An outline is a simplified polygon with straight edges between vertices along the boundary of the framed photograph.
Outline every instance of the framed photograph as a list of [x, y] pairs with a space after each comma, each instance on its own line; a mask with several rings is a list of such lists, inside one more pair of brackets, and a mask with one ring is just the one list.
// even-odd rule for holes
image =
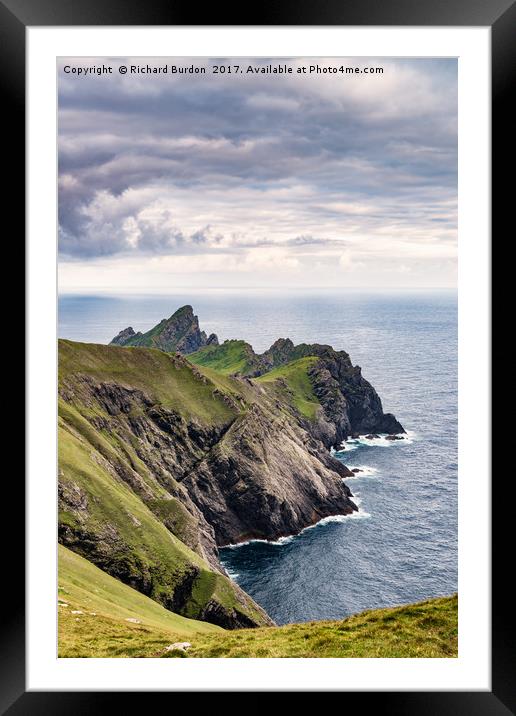
[[501, 222], [510, 204], [505, 174], [510, 116], [504, 108], [514, 81], [514, 5], [509, 2], [432, 7], [421, 3], [261, 9], [252, 22], [218, 9], [202, 16], [161, 3], [141, 5], [2, 2], [2, 76], [9, 136], [27, 149], [25, 179], [21, 162], [12, 165], [12, 203], [21, 205], [25, 180], [27, 255], [27, 480], [10, 486], [9, 504], [26, 505], [25, 555], [20, 539], [9, 545], [9, 573], [17, 586], [2, 674], [2, 713], [66, 712], [105, 708], [96, 692], [336, 692], [376, 700], [390, 713], [513, 713], [514, 647], [504, 638], [512, 618], [502, 600], [507, 503], [491, 490], [491, 214]]

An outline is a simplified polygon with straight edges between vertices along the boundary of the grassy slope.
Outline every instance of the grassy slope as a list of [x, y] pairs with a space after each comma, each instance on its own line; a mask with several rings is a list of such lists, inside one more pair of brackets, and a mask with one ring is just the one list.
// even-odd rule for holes
[[318, 408], [320, 404], [314, 392], [308, 373], [309, 368], [317, 362], [318, 357], [305, 357], [290, 362], [268, 372], [256, 379], [258, 383], [265, 385], [274, 384], [279, 397], [286, 401], [291, 401], [295, 408], [305, 417], [309, 419], [314, 419]]
[[[186, 655], [194, 658], [291, 657], [398, 658], [419, 657], [457, 657], [457, 596], [446, 597], [395, 608], [368, 611], [341, 621], [329, 621], [233, 631], [227, 631], [213, 625], [184, 618], [168, 611], [150, 599], [113, 578], [65, 548], [59, 547], [59, 657], [149, 657], [177, 655], [163, 650], [174, 641], [188, 641], [193, 645]], [[136, 618], [140, 623], [127, 622]], [[71, 611], [83, 611], [77, 615]]]
[[[206, 562], [167, 529], [159, 517], [164, 510], [187, 530], [189, 516], [178, 500], [172, 499], [152, 476], [127, 442], [122, 444], [115, 436], [94, 428], [84, 416], [108, 417], [98, 404], [84, 405], [77, 401], [73, 406], [59, 400], [59, 451], [60, 485], [73, 490], [77, 485], [87, 496], [87, 509], [83, 515], [60, 510], [59, 525], [69, 525], [79, 536], [85, 519], [88, 532], [109, 543], [111, 536], [106, 533], [106, 527], [116, 530], [116, 544], [109, 547], [116, 570], [123, 569], [125, 581], [141, 579], [144, 574], [149, 587], [146, 593], [163, 604], [193, 565], [201, 570], [194, 583], [192, 596], [183, 614], [195, 619], [210, 600], [215, 600], [229, 610], [234, 608], [264, 623], [250, 599], [245, 607], [238, 603], [231, 581], [221, 574], [213, 571]], [[213, 390], [220, 391], [227, 379], [213, 383], [203, 375], [196, 376], [190, 366], [158, 350], [87, 344], [59, 341], [59, 380], [73, 381], [80, 378], [77, 374], [85, 373], [100, 380], [113, 381], [143, 390], [162, 404], [200, 422], [208, 424], [225, 423], [237, 414]], [[152, 493], [153, 501], [147, 504], [115, 473], [113, 465], [125, 465], [134, 470]], [[73, 548], [88, 557], [88, 544], [80, 538]]]
[[[311, 356], [304, 356], [272, 370], [255, 379], [259, 383], [272, 389], [278, 399], [296, 408], [303, 417], [313, 420], [320, 404], [315, 394], [307, 371], [319, 358]], [[253, 361], [253, 355], [250, 346], [243, 341], [232, 340], [224, 342], [221, 346], [209, 346], [189, 355], [188, 360], [202, 369], [207, 368], [220, 375], [228, 376], [233, 374], [250, 372], [258, 366]]]
[[59, 340], [59, 377], [60, 381], [78, 373], [87, 374], [99, 380], [113, 381], [139, 389], [147, 393], [166, 408], [174, 409], [186, 419], [194, 418], [198, 421], [208, 425], [219, 424], [226, 421], [232, 417], [232, 411], [224, 402], [213, 395], [214, 384], [198, 379], [186, 362], [182, 365], [176, 361], [173, 356], [157, 349], [142, 349], [81, 343], [64, 340]]
[[252, 370], [256, 367], [253, 361], [254, 356], [251, 346], [242, 340], [229, 340], [218, 346], [208, 346], [188, 355], [188, 360], [193, 363], [200, 366], [207, 366], [224, 375], [229, 375], [239, 373], [245, 373]]
[[[78, 485], [88, 495], [88, 530], [101, 534], [105, 524], [115, 529], [120, 539], [120, 547], [115, 547], [117, 558], [123, 564], [126, 576], [133, 575], [136, 580], [140, 574], [147, 574], [151, 585], [150, 596], [158, 601], [164, 601], [193, 565], [201, 569], [195, 583], [193, 596], [184, 614], [196, 618], [209, 599], [214, 599], [230, 609], [237, 605], [230, 581], [221, 574], [213, 572], [201, 558], [167, 530], [146, 505], [122, 482], [118, 480], [104, 468], [102, 458], [78, 437], [65, 428], [59, 428], [59, 464], [62, 471], [61, 482]], [[60, 524], [68, 524], [80, 531], [82, 525], [73, 514], [61, 511], [59, 517]]]
[[201, 658], [208, 657], [261, 657], [266, 658], [285, 657], [403, 658], [457, 657], [458, 622], [457, 617], [457, 595], [400, 607], [367, 611], [340, 621], [325, 621], [250, 630], [242, 630], [213, 635], [201, 635], [192, 640], [192, 649], [188, 651], [188, 656]]
[[[191, 620], [170, 612], [151, 599], [113, 578], [83, 558], [60, 545], [59, 550], [59, 589], [58, 593], [59, 631], [59, 657], [126, 657], [147, 656], [176, 641], [185, 641], [202, 634], [224, 633], [221, 628], [207, 623]], [[139, 623], [129, 622], [128, 619], [136, 619]], [[72, 614], [78, 610], [83, 614]]]

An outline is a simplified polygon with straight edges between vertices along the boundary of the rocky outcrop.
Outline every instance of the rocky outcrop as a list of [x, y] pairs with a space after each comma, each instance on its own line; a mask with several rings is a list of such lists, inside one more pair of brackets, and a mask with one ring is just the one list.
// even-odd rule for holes
[[362, 376], [360, 366], [353, 366], [348, 354], [343, 351], [338, 352], [328, 347], [319, 347], [311, 346], [311, 350], [323, 349], [320, 354], [320, 359], [309, 371], [315, 393], [323, 409], [321, 439], [328, 445], [338, 445], [345, 439], [354, 435], [375, 432], [394, 434], [405, 433], [404, 428], [392, 414], [383, 412], [381, 400], [373, 386]]
[[179, 352], [183, 354], [188, 354], [208, 345], [218, 345], [218, 337], [213, 333], [208, 337], [205, 332], [200, 330], [198, 318], [194, 313], [192, 306], [186, 305], [177, 310], [170, 318], [164, 319], [146, 333], [135, 333], [132, 327], [125, 328], [111, 341], [111, 345], [146, 347], [153, 347], [168, 352]]
[[[360, 366], [354, 366], [348, 354], [344, 351], [336, 351], [331, 346], [322, 344], [302, 344], [296, 345], [288, 338], [280, 338], [264, 354], [256, 354], [249, 344], [243, 344], [245, 349], [245, 360], [241, 361], [240, 375], [255, 378], [300, 359], [310, 357], [318, 358], [309, 371], [309, 377], [316, 397], [321, 407], [314, 421], [304, 421], [304, 427], [315, 437], [320, 440], [328, 447], [339, 445], [342, 441], [353, 435], [375, 432], [394, 434], [405, 433], [404, 428], [392, 414], [383, 412], [381, 400], [374, 388], [362, 375]], [[217, 359], [217, 352], [207, 355], [206, 365], [210, 365], [209, 359]], [[221, 352], [230, 342], [226, 342], [220, 348]]]
[[127, 327], [129, 328], [124, 329], [117, 334], [117, 336], [112, 339], [111, 344], [116, 345], [121, 345], [119, 346], [127, 345], [131, 339], [136, 336], [141, 336], [141, 333], [136, 334], [132, 327]]
[[182, 482], [191, 497], [213, 528], [219, 546], [257, 538], [273, 540], [283, 536], [291, 535], [329, 515], [349, 514], [358, 509], [351, 499], [351, 492], [341, 479], [352, 474], [341, 462], [331, 457], [320, 442], [311, 437], [308, 432], [285, 417], [276, 415], [266, 405], [256, 403], [233, 423], [223, 437], [195, 467]]
[[354, 366], [348, 354], [344, 351], [336, 351], [331, 346], [318, 344], [302, 344], [295, 346], [290, 339], [279, 339], [261, 357], [273, 368], [303, 357], [316, 355], [319, 359], [308, 372], [314, 391], [323, 409], [312, 429], [313, 434], [319, 437], [328, 447], [340, 444], [346, 438], [368, 432], [376, 432], [392, 434], [406, 433], [403, 427], [393, 414], [383, 412], [381, 400], [374, 388], [362, 375], [360, 366]]
[[270, 369], [287, 363], [296, 358], [303, 357], [289, 338], [280, 338], [274, 342], [268, 350], [263, 353], [260, 357], [266, 370]]

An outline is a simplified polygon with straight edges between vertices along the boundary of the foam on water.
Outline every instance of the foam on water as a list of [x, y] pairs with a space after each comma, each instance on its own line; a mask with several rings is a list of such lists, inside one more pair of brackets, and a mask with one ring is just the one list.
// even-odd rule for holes
[[357, 469], [361, 471], [345, 478], [345, 482], [351, 479], [358, 479], [366, 477], [378, 477], [378, 469], [376, 468], [365, 465], [347, 465], [348, 469], [352, 471]]
[[371, 517], [371, 514], [366, 511], [362, 508], [362, 500], [360, 494], [354, 491], [352, 499], [358, 508], [359, 512], [353, 512], [349, 517], [353, 519], [367, 519]]
[[225, 568], [226, 572], [230, 579], [234, 580], [232, 581], [237, 581], [240, 574], [226, 567]]
[[297, 535], [290, 535], [281, 537], [276, 540], [272, 540], [260, 539], [258, 538], [240, 542], [238, 543], [224, 545], [223, 549], [236, 549], [252, 544], [266, 544], [272, 546], [281, 546], [287, 544], [293, 540]]
[[409, 445], [413, 443], [416, 438], [416, 433], [413, 431], [407, 431], [399, 440], [389, 440], [387, 433], [375, 433], [379, 437], [369, 438], [365, 435], [359, 435], [358, 438], [351, 438], [342, 442], [337, 450], [333, 450], [332, 454], [340, 457], [363, 446], [376, 447], [391, 447], [397, 445]]

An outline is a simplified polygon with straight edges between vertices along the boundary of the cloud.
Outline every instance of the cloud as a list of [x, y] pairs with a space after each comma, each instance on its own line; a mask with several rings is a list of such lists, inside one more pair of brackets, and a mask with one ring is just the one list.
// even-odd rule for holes
[[[252, 264], [258, 272], [280, 261], [308, 281], [316, 255], [320, 266], [332, 261], [342, 269], [396, 260], [400, 266], [418, 260], [435, 274], [435, 261], [456, 259], [457, 187], [456, 60], [384, 60], [377, 58], [322, 59], [318, 64], [384, 66], [383, 75], [215, 75], [198, 76], [120, 75], [76, 77], [59, 72], [59, 236], [61, 261], [70, 264], [118, 258], [128, 267], [132, 257], [204, 257], [207, 266], [221, 259], [237, 273]], [[167, 59], [94, 59], [94, 63], [163, 65]], [[68, 58], [60, 63], [87, 66], [93, 60]], [[315, 60], [281, 60], [296, 69]], [[209, 68], [214, 62], [201, 59], [195, 61]], [[242, 64], [271, 61], [241, 60]]]
[[260, 110], [280, 110], [291, 112], [301, 109], [301, 104], [297, 99], [262, 93], [257, 93], [248, 97], [246, 101], [248, 107]]

